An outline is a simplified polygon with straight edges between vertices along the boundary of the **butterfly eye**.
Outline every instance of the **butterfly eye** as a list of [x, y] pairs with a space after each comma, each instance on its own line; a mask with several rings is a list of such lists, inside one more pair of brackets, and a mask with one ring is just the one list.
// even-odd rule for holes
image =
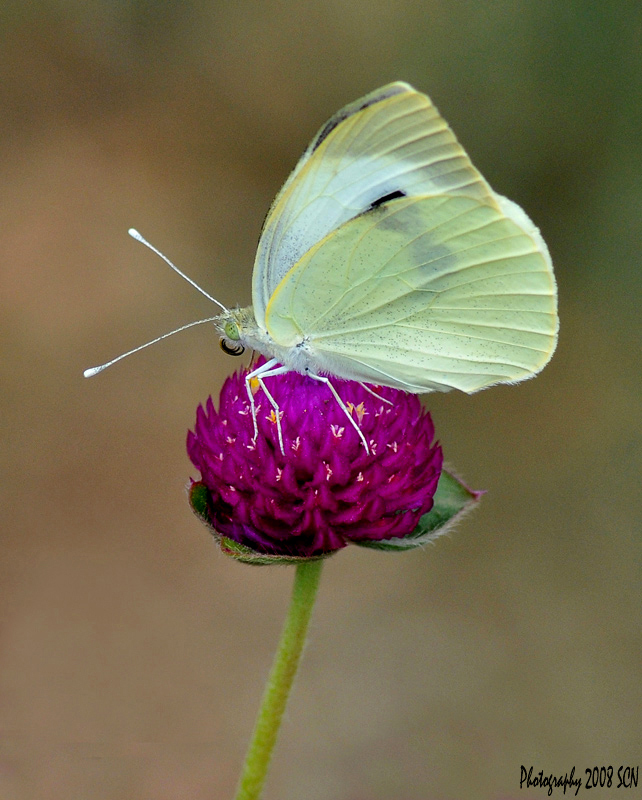
[[[221, 347], [224, 352], [229, 355], [239, 356], [243, 354], [245, 350], [245, 348], [239, 341], [241, 337], [237, 324], [231, 320], [225, 323], [223, 328], [224, 338], [221, 339], [220, 344]], [[239, 344], [231, 344], [228, 342], [239, 342]]]
[[235, 341], [239, 341], [241, 337], [237, 324], [235, 322], [231, 322], [227, 321], [224, 326], [224, 333], [226, 337], [230, 340]]
[[239, 356], [243, 354], [246, 348], [241, 344], [231, 346], [227, 343], [226, 339], [221, 339], [220, 342], [221, 349], [228, 355]]

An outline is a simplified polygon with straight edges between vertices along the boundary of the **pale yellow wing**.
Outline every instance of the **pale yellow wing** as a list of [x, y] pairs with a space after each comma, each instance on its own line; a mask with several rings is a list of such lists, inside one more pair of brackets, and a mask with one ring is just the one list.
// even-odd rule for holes
[[470, 393], [493, 384], [517, 382], [535, 374], [548, 362], [555, 348], [557, 333], [556, 290], [550, 258], [543, 240], [525, 214], [515, 205], [499, 197], [502, 207], [471, 197], [454, 194], [396, 199], [347, 222], [308, 251], [280, 282], [266, 310], [267, 331], [278, 345], [291, 348], [303, 341], [310, 362], [316, 371], [418, 392], [457, 388]]
[[274, 290], [286, 274], [310, 248], [338, 227], [367, 210], [397, 197], [436, 194], [464, 194], [496, 205], [496, 198], [428, 97], [407, 84], [398, 82], [390, 84], [343, 108], [320, 129], [275, 200], [267, 216], [257, 251], [253, 279], [253, 304], [257, 323], [263, 328], [265, 310]]

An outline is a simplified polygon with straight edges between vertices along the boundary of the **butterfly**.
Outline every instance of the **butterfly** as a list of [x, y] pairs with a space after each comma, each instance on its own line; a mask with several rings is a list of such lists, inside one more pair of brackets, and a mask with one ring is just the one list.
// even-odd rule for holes
[[269, 358], [252, 376], [262, 378], [292, 369], [316, 377], [333, 376], [420, 393], [457, 389], [470, 393], [500, 383], [514, 383], [537, 374], [551, 358], [556, 345], [558, 325], [555, 281], [549, 251], [539, 231], [519, 206], [494, 192], [474, 166], [429, 98], [405, 83], [395, 81], [342, 108], [319, 130], [272, 204], [261, 232], [253, 273], [252, 306], [223, 313], [217, 320], [224, 350], [235, 353], [249, 347]]
[[[494, 192], [473, 164], [429, 98], [405, 82], [393, 82], [342, 108], [321, 127], [273, 202], [260, 235], [252, 279], [252, 307], [226, 309], [214, 318], [224, 351], [238, 356], [247, 348], [264, 355], [267, 361], [247, 374], [247, 387], [257, 433], [251, 381], [257, 380], [280, 417], [263, 379], [294, 370], [326, 384], [341, 404], [330, 378], [337, 377], [419, 393], [456, 389], [469, 393], [497, 384], [518, 382], [537, 374], [551, 358], [556, 346], [558, 326], [556, 287], [550, 255], [541, 234], [520, 206]], [[343, 407], [354, 428], [360, 429]]]

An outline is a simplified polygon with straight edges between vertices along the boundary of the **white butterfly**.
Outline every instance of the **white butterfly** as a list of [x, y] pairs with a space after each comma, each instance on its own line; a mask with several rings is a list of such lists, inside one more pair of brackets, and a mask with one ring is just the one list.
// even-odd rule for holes
[[[294, 370], [326, 383], [341, 404], [328, 375], [392, 387], [414, 393], [458, 389], [470, 393], [498, 383], [514, 383], [535, 375], [550, 359], [556, 347], [558, 325], [555, 281], [549, 251], [537, 228], [518, 205], [494, 192], [474, 166], [428, 97], [404, 82], [391, 83], [343, 108], [320, 129], [274, 201], [263, 226], [254, 267], [251, 307], [227, 310], [213, 319], [221, 333], [223, 350], [237, 354], [249, 347], [269, 359], [247, 376], [248, 395], [253, 408], [250, 380], [257, 378], [278, 414], [278, 407], [264, 385], [264, 378]], [[368, 446], [346, 407], [345, 412]]]

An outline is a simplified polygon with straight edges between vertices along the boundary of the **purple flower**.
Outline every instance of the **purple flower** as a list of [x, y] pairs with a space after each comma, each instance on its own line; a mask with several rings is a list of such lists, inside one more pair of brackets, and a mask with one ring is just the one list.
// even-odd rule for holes
[[401, 538], [413, 532], [422, 516], [431, 510], [442, 467], [442, 449], [435, 443], [433, 422], [416, 397], [388, 387], [372, 387], [378, 398], [356, 382], [333, 379], [333, 385], [368, 441], [370, 453], [366, 452], [358, 434], [326, 385], [292, 371], [265, 381], [279, 407], [285, 454], [279, 446], [275, 412], [260, 388], [254, 393], [259, 433], [255, 443], [252, 416], [244, 382], [247, 370], [228, 378], [222, 388], [218, 413], [211, 398], [198, 408], [195, 428], [187, 434], [188, 455], [203, 477], [196, 486], [206, 488], [206, 518], [216, 533], [257, 553], [290, 557], [311, 557], [329, 554], [353, 542]]

